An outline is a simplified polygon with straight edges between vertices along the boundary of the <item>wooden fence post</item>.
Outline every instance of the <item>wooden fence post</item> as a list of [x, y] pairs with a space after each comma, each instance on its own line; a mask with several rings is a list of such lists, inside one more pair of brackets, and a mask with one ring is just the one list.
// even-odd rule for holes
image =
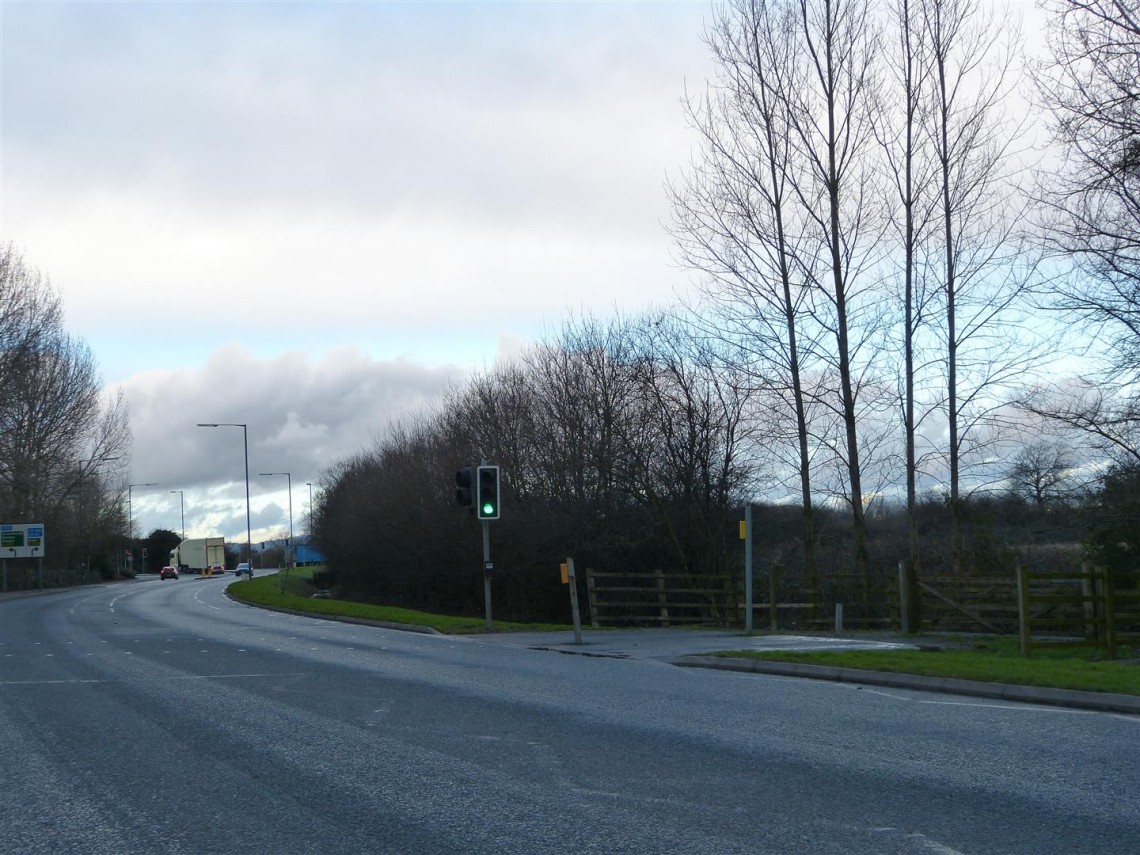
[[778, 562], [774, 561], [770, 563], [769, 576], [769, 614], [770, 630], [775, 633], [778, 627], [777, 616], [777, 571], [779, 566]]
[[667, 597], [665, 591], [665, 584], [664, 573], [662, 569], [658, 568], [654, 570], [655, 576], [655, 586], [658, 592], [657, 596], [659, 616], [661, 619], [661, 626], [669, 626], [669, 609], [667, 603]]
[[913, 568], [909, 561], [903, 560], [898, 562], [898, 582], [900, 615], [900, 631], [906, 635], [918, 632], [915, 609], [915, 586], [913, 582]]
[[1029, 602], [1029, 581], [1026, 567], [1019, 564], [1016, 568], [1017, 577], [1020, 648], [1022, 657], [1029, 657], [1031, 650], [1031, 632]]
[[1081, 564], [1082, 580], [1081, 578], [1083, 600], [1082, 604], [1086, 621], [1085, 628], [1085, 640], [1099, 642], [1101, 634], [1099, 628], [1097, 609], [1098, 604], [1102, 595], [1094, 567], [1087, 561]]
[[592, 568], [586, 568], [587, 582], [587, 586], [588, 604], [590, 612], [591, 625], [596, 629], [600, 626], [598, 615], [597, 598], [593, 574], [594, 572]]
[[1111, 576], [1111, 569], [1106, 566], [1101, 568], [1103, 574], [1102, 581], [1103, 586], [1107, 652], [1110, 659], [1116, 659], [1116, 642], [1115, 619], [1116, 608], [1115, 593]]

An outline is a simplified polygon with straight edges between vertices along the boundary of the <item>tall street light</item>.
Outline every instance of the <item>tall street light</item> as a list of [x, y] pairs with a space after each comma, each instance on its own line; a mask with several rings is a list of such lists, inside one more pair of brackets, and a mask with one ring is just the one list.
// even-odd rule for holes
[[312, 545], [312, 531], [313, 507], [312, 486], [311, 482], [306, 482], [309, 493], [309, 527], [308, 535], [310, 542], [310, 548]]
[[[128, 484], [128, 543], [130, 544], [133, 537], [133, 519], [132, 490], [135, 487], [141, 487], [158, 486], [157, 482], [148, 482], [144, 483]], [[131, 545], [131, 556], [133, 562], [133, 545]]]
[[185, 527], [184, 504], [184, 491], [180, 490], [171, 490], [170, 493], [178, 493], [180, 497], [181, 523], [182, 526], [181, 531], [181, 536], [184, 541], [185, 539]]
[[[288, 502], [289, 516], [289, 546], [293, 547], [293, 522], [291, 496], [291, 473], [285, 472], [267, 472], [258, 474], [261, 476], [276, 476], [283, 475], [287, 477], [288, 481], [288, 488], [289, 498]], [[286, 549], [286, 563], [288, 564], [289, 549]]]
[[243, 443], [245, 455], [245, 479], [247, 522], [247, 560], [252, 571], [252, 548], [250, 506], [249, 474], [248, 459], [248, 435], [247, 424], [237, 423], [198, 423], [197, 426], [214, 428], [224, 426], [242, 427], [243, 433]]

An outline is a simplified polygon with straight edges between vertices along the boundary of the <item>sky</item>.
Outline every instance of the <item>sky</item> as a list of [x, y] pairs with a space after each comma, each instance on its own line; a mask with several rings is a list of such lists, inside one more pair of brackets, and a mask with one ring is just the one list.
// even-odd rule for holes
[[[428, 411], [444, 394], [555, 329], [570, 312], [631, 311], [672, 302], [692, 284], [673, 254], [665, 182], [687, 164], [696, 143], [680, 107], [684, 91], [703, 87], [712, 65], [701, 36], [712, 6], [705, 2], [68, 2], [0, 0], [0, 240], [13, 243], [28, 265], [49, 277], [63, 300], [68, 330], [91, 345], [110, 395], [122, 390], [129, 406], [134, 447], [126, 473], [136, 533], [161, 528], [244, 541], [246, 529], [243, 433], [248, 446], [253, 541], [287, 531], [305, 532], [310, 493], [328, 467], [381, 439], [392, 424]], [[200, 428], [197, 423], [243, 423], [247, 428]]]

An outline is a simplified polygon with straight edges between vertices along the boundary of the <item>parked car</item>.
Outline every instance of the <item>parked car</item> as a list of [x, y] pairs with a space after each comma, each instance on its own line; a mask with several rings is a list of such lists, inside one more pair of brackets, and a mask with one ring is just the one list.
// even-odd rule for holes
[[176, 567], [168, 565], [161, 568], [160, 573], [160, 580], [164, 580], [168, 578], [179, 579], [179, 572]]
[[243, 574], [252, 579], [252, 568], [250, 563], [246, 562], [240, 562], [235, 570], [235, 575], [240, 578]]

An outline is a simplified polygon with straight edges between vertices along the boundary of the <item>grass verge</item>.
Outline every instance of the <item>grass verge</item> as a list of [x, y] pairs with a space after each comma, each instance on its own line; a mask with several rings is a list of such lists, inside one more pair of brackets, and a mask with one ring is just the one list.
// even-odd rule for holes
[[726, 651], [714, 655], [735, 658], [751, 658], [946, 678], [954, 678], [1007, 684], [1114, 693], [1140, 696], [1140, 666], [1126, 662], [1098, 659], [1103, 653], [1095, 649], [1069, 648], [1026, 659], [1018, 656], [1016, 639], [981, 639], [972, 650], [876, 650], [804, 652]]
[[[428, 627], [444, 634], [474, 634], [487, 632], [484, 618], [432, 614], [409, 609], [341, 600], [312, 597], [311, 568], [299, 568], [290, 572], [282, 591], [282, 578], [278, 575], [267, 575], [231, 583], [227, 589], [230, 596], [237, 600], [256, 605], [283, 608], [319, 615], [350, 618]], [[491, 631], [560, 631], [573, 628], [556, 624], [534, 624], [498, 621], [493, 621]]]

